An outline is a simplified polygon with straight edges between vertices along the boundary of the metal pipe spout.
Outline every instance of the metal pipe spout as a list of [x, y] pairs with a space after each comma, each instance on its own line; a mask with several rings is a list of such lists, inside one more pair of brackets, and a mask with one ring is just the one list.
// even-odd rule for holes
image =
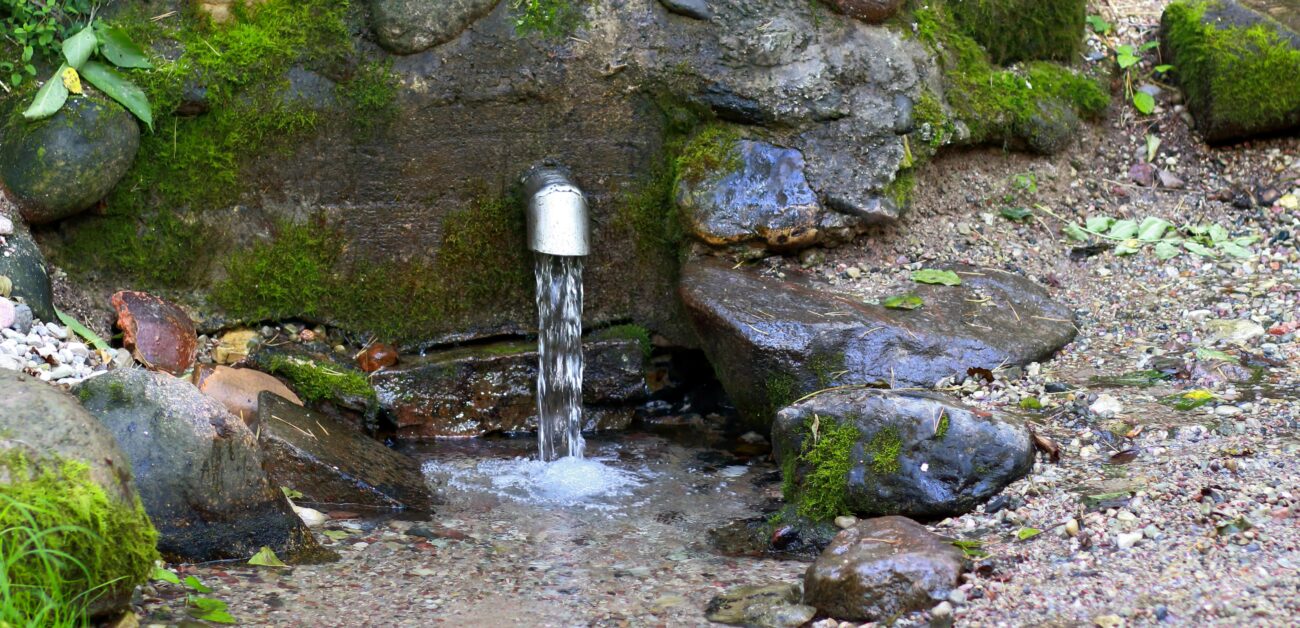
[[528, 203], [526, 214], [528, 246], [531, 251], [558, 256], [585, 256], [589, 254], [589, 234], [588, 207], [585, 195], [563, 170], [557, 167], [539, 167], [527, 174], [524, 182]]

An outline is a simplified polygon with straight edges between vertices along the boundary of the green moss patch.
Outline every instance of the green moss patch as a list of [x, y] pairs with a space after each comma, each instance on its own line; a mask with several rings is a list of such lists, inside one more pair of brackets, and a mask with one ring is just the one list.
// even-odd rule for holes
[[395, 342], [421, 340], [438, 331], [449, 330], [475, 313], [507, 307], [527, 307], [531, 299], [531, 259], [524, 244], [524, 212], [517, 196], [481, 196], [461, 210], [447, 214], [442, 231], [444, 237], [435, 260], [387, 264], [349, 260], [344, 257], [342, 233], [321, 217], [301, 224], [281, 223], [271, 239], [227, 261], [227, 279], [215, 286], [211, 295], [215, 303], [232, 315], [250, 321], [302, 318], [332, 322], [353, 330], [366, 331]]
[[889, 475], [897, 473], [902, 469], [900, 460], [903, 443], [898, 429], [891, 426], [882, 429], [875, 434], [865, 447], [865, 452], [870, 458], [869, 466], [876, 475]]
[[[1034, 62], [1006, 69], [996, 67], [986, 50], [973, 38], [961, 32], [947, 6], [936, 4], [915, 10], [910, 16], [915, 28], [914, 36], [932, 51], [940, 61], [945, 81], [945, 93], [954, 116], [966, 124], [975, 143], [1010, 142], [1034, 124], [1034, 117], [1040, 114], [1040, 103], [1056, 101], [1071, 107], [1082, 117], [1095, 118], [1101, 115], [1109, 105], [1109, 95], [1101, 84], [1066, 67], [1043, 61]], [[917, 121], [939, 123], [938, 137], [942, 137], [944, 120], [934, 103], [923, 103]]]
[[[804, 424], [808, 432], [803, 441], [803, 448], [797, 459], [789, 457], [783, 466], [785, 499], [796, 506], [798, 514], [816, 521], [824, 521], [849, 512], [848, 501], [848, 474], [854, 465], [852, 453], [860, 435], [856, 427], [850, 424], [841, 424], [832, 419], [815, 416]], [[795, 477], [800, 470], [803, 474], [796, 482]]]
[[283, 376], [291, 382], [295, 391], [307, 402], [328, 401], [335, 402], [347, 398], [359, 398], [374, 399], [376, 394], [365, 375], [360, 372], [336, 367], [307, 359], [276, 355], [268, 361], [267, 368], [271, 373]]
[[678, 180], [693, 184], [720, 177], [739, 170], [743, 165], [738, 145], [741, 135], [739, 130], [731, 125], [711, 124], [703, 127], [685, 144], [676, 160], [676, 172]]
[[16, 450], [0, 454], [0, 466], [8, 480], [0, 494], [0, 625], [84, 626], [86, 610], [98, 597], [121, 594], [146, 581], [158, 556], [156, 549], [157, 534], [138, 499], [131, 506], [115, 502], [91, 479], [88, 465], [75, 461], [33, 463]]
[[1070, 62], [1082, 46], [1086, 13], [1086, 0], [959, 0], [949, 4], [957, 25], [987, 51], [993, 62], [999, 65], [1031, 60], [1050, 60]]
[[1279, 35], [1280, 25], [1261, 23], [1248, 26], [1236, 26], [1223, 20], [1218, 25], [1204, 22], [1207, 10], [1216, 9], [1219, 3], [1196, 0], [1173, 3], [1166, 8], [1162, 21], [1165, 41], [1190, 107], [1202, 118], [1201, 123], [1213, 137], [1216, 129], [1225, 129], [1224, 140], [1235, 131], [1270, 128], [1296, 118], [1300, 108], [1300, 94], [1295, 77], [1300, 76], [1300, 52]]

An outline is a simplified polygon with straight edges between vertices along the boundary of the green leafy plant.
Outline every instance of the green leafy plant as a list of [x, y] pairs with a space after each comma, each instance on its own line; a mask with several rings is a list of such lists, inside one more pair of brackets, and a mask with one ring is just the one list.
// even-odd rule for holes
[[1105, 35], [1111, 32], [1113, 26], [1100, 15], [1089, 15], [1086, 19], [1087, 24], [1091, 27], [1093, 31], [1100, 35]]
[[920, 308], [924, 305], [923, 300], [918, 296], [914, 294], [904, 294], [888, 297], [882, 301], [882, 306], [889, 309], [910, 310], [914, 310]]
[[[1184, 225], [1178, 228], [1168, 221], [1157, 217], [1148, 217], [1139, 222], [1129, 219], [1120, 220], [1107, 216], [1091, 216], [1081, 225], [1068, 222], [1064, 228], [1065, 235], [1075, 241], [1086, 242], [1093, 238], [1117, 242], [1114, 250], [1117, 255], [1131, 255], [1149, 246], [1160, 260], [1167, 260], [1186, 252], [1203, 257], [1218, 257], [1224, 254], [1240, 259], [1248, 259], [1256, 254], [1248, 248], [1259, 240], [1257, 236], [1233, 237], [1226, 228], [1218, 224]], [[1040, 205], [1039, 209], [1061, 219]]]
[[[92, 20], [90, 24], [62, 42], [61, 48], [64, 61], [36, 94], [32, 103], [22, 114], [29, 120], [45, 118], [54, 114], [64, 105], [69, 95], [82, 93], [80, 78], [84, 79], [129, 110], [152, 130], [153, 126], [152, 114], [146, 94], [131, 81], [114, 70], [113, 66], [129, 69], [148, 69], [152, 66], [142, 50], [132, 42], [125, 32]], [[96, 56], [102, 57], [107, 63], [101, 62]]]
[[535, 33], [547, 38], [557, 38], [565, 36], [583, 24], [584, 18], [580, 4], [585, 0], [512, 0], [512, 7], [515, 12], [515, 30], [521, 35]]
[[961, 280], [956, 273], [952, 271], [932, 269], [923, 269], [915, 271], [911, 274], [911, 279], [916, 282], [927, 284], [940, 284], [950, 286], [956, 286], [961, 284]]
[[1117, 66], [1123, 73], [1123, 80], [1126, 97], [1141, 114], [1148, 115], [1154, 112], [1156, 105], [1155, 99], [1150, 93], [1134, 89], [1134, 83], [1138, 81], [1149, 80], [1154, 73], [1164, 73], [1169, 71], [1173, 66], [1166, 64], [1157, 65], [1151, 71], [1144, 74], [1138, 74], [1143, 54], [1159, 46], [1159, 41], [1153, 40], [1135, 47], [1128, 44], [1119, 45], [1114, 49], [1114, 53]]
[[90, 14], [95, 3], [91, 0], [0, 0], [0, 39], [10, 42], [14, 57], [0, 61], [0, 78], [6, 78], [14, 86], [21, 85], [25, 79], [36, 76], [35, 60], [55, 57], [60, 52], [58, 43], [84, 24], [84, 18]]
[[272, 567], [286, 567], [287, 565], [280, 559], [270, 547], [262, 546], [257, 553], [248, 560], [248, 565]]

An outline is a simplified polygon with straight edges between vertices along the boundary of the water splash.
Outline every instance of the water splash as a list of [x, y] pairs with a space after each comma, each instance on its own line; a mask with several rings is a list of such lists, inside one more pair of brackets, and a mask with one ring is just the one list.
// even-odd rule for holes
[[583, 300], [582, 258], [537, 253], [535, 271], [537, 285], [536, 300], [539, 317], [539, 374], [537, 384], [537, 399], [539, 418], [539, 453], [541, 461], [554, 461], [565, 455], [580, 460], [584, 455], [584, 441], [581, 434], [583, 361], [581, 337]]
[[650, 471], [635, 472], [613, 466], [614, 460], [610, 458], [589, 458], [566, 457], [550, 462], [524, 458], [501, 460], [480, 460], [468, 465], [447, 461], [427, 461], [422, 469], [427, 476], [443, 480], [450, 488], [473, 493], [487, 493], [521, 503], [580, 508], [588, 510], [607, 511], [617, 510], [637, 488], [646, 484]]

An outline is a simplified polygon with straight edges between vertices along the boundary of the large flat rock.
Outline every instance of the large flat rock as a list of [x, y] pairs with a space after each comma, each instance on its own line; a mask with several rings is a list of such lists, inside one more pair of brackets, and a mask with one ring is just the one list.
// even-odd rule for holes
[[833, 386], [869, 384], [898, 388], [930, 388], [946, 377], [966, 374], [969, 368], [989, 369], [1045, 360], [1076, 336], [1072, 313], [1034, 282], [1008, 272], [963, 266], [956, 267], [963, 284], [954, 287], [913, 284], [898, 287], [898, 292], [912, 292], [924, 299], [924, 307], [910, 311], [887, 309], [798, 280], [780, 280], [706, 258], [689, 264], [683, 273], [680, 292], [702, 346], [743, 418], [760, 427], [769, 426], [777, 410], [811, 392]]

